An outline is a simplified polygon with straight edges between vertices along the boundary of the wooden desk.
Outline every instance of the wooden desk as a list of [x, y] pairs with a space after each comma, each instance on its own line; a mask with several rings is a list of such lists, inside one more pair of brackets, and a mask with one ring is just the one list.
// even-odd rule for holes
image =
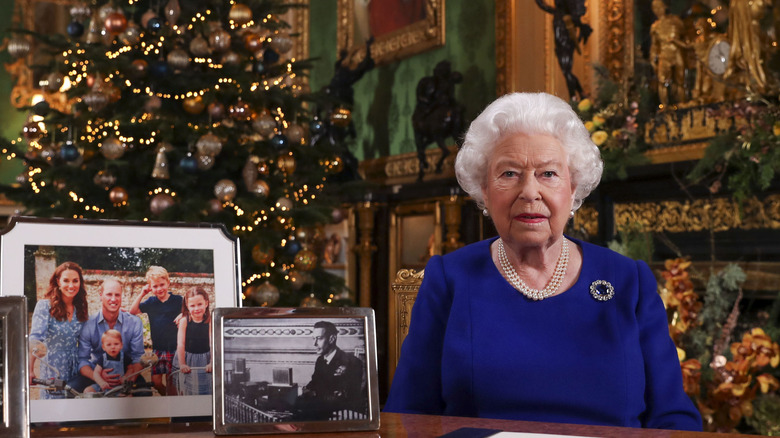
[[[291, 438], [332, 438], [336, 437], [353, 438], [415, 438], [436, 437], [465, 427], [491, 429], [514, 432], [599, 437], [644, 438], [699, 438], [708, 437], [719, 438], [750, 437], [750, 435], [704, 433], [611, 427], [529, 422], [456, 417], [383, 413], [380, 418], [381, 428], [377, 431], [305, 434], [257, 435], [267, 437], [272, 436], [276, 437], [285, 436]], [[158, 424], [123, 426], [59, 428], [39, 426], [32, 429], [32, 437], [114, 437], [153, 436], [157, 438], [214, 438], [209, 422], [185, 424]]]

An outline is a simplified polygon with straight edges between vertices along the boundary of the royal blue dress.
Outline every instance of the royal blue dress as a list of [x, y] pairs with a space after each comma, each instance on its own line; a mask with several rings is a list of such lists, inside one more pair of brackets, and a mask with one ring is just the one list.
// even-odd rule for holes
[[[42, 364], [40, 366], [40, 379], [57, 378], [68, 381], [78, 374], [78, 341], [84, 322], [79, 322], [75, 313], [70, 321], [60, 321], [52, 317], [50, 313], [51, 305], [48, 299], [37, 301], [33, 314], [29, 339], [45, 342], [47, 349], [47, 354], [44, 359], [53, 369]], [[42, 391], [42, 398], [63, 398], [65, 393]]]
[[[495, 238], [472, 244], [450, 254], [432, 257], [426, 266], [424, 279], [412, 311], [409, 333], [405, 340], [384, 411], [534, 421], [687, 430], [702, 430], [702, 421], [699, 413], [683, 390], [681, 371], [674, 344], [669, 337], [665, 309], [657, 292], [657, 282], [648, 266], [601, 247], [571, 239], [582, 248], [583, 262], [578, 281], [565, 293], [539, 301], [532, 301], [512, 287], [493, 264], [489, 247]], [[615, 288], [612, 300], [600, 301], [591, 296], [590, 285], [597, 280], [607, 281]]]

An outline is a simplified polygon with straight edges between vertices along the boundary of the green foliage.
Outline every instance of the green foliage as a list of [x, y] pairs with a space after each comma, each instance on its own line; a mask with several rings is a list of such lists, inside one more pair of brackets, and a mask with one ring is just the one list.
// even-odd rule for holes
[[608, 247], [613, 250], [632, 259], [642, 260], [648, 263], [652, 262], [652, 255], [654, 251], [654, 247], [651, 234], [645, 231], [640, 223], [630, 225], [619, 228], [619, 239], [608, 242]]
[[776, 394], [761, 394], [753, 402], [753, 415], [746, 418], [746, 423], [758, 434], [766, 436], [780, 436], [780, 397]]

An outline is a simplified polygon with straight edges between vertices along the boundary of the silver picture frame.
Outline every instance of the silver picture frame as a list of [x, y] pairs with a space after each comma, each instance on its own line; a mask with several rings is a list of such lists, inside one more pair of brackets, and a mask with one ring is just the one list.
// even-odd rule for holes
[[[101, 317], [102, 313], [100, 289], [107, 278], [121, 282], [121, 311], [128, 313], [135, 299], [141, 295], [146, 283], [145, 274], [149, 266], [160, 265], [169, 269], [170, 294], [183, 296], [186, 291], [198, 286], [205, 290], [209, 308], [238, 306], [241, 292], [238, 238], [228, 233], [223, 224], [108, 220], [47, 219], [32, 217], [14, 217], [0, 234], [0, 296], [26, 296], [31, 319], [30, 332], [26, 333], [32, 348], [33, 340], [30, 334], [35, 328], [35, 308], [45, 297], [56, 268], [67, 262], [76, 263], [83, 271], [89, 318]], [[26, 387], [29, 404], [29, 424], [55, 423], [65, 425], [72, 422], [97, 423], [138, 421], [154, 418], [211, 418], [213, 405], [211, 376], [206, 366], [202, 366], [206, 390], [169, 391], [176, 383], [172, 373], [166, 376], [165, 396], [155, 387], [151, 389], [151, 363], [141, 356], [142, 370], [140, 374], [147, 384], [145, 388], [124, 388], [115, 392], [96, 390], [108, 394], [88, 394], [85, 390], [92, 381], [79, 388], [72, 383], [79, 373], [74, 374], [68, 379], [59, 379], [47, 370], [49, 379], [37, 379]], [[121, 342], [133, 343], [133, 351], [139, 351], [136, 332], [141, 331], [143, 353], [152, 353], [155, 348], [150, 334], [148, 318], [143, 311], [129, 318], [139, 318], [144, 329], [135, 331]], [[37, 355], [32, 370], [40, 370], [48, 361]], [[101, 341], [99, 333], [94, 336], [92, 360]], [[109, 268], [103, 258], [114, 257], [115, 263]], [[172, 269], [176, 264], [182, 269]]]
[[0, 394], [0, 436], [29, 437], [29, 411], [27, 385], [28, 375], [27, 344], [27, 307], [25, 297], [21, 296], [16, 297], [0, 297], [0, 356], [3, 360], [0, 364], [0, 386], [3, 390]]
[[375, 321], [373, 308], [216, 308], [213, 315], [214, 363], [214, 395], [213, 428], [216, 435], [336, 432], [380, 429]]

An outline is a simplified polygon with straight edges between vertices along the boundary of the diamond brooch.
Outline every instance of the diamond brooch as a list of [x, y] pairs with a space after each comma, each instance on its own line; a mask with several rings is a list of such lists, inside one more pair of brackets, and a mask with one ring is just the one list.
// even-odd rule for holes
[[590, 286], [590, 293], [595, 300], [602, 301], [607, 301], [613, 298], [614, 294], [614, 288], [610, 282], [603, 280], [597, 280], [592, 282]]

